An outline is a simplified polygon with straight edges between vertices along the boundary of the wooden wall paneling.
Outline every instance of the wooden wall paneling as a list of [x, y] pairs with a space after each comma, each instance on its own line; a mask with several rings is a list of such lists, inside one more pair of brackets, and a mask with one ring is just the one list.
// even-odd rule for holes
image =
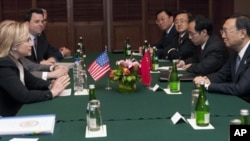
[[[224, 0], [216, 1], [218, 0], [213, 0], [212, 10], [214, 26], [214, 33], [219, 36], [221, 36], [220, 33], [220, 29], [221, 29], [223, 24], [224, 24], [225, 19], [229, 16], [234, 12], [234, 0]], [[228, 5], [226, 6], [220, 6], [222, 5]]]
[[[86, 52], [99, 52], [104, 51], [104, 42], [103, 37], [105, 36], [104, 33], [104, 29], [103, 24], [98, 24], [94, 25], [86, 25], [88, 26], [80, 25], [75, 25], [75, 30], [74, 30], [76, 38], [74, 39], [78, 39], [81, 35], [83, 38], [83, 40]], [[75, 47], [76, 45], [77, 41], [76, 43], [75, 41]]]
[[21, 1], [17, 0], [1, 0], [1, 20], [9, 19], [12, 20], [20, 21], [24, 21], [24, 15], [28, 8], [29, 9], [30, 9], [32, 4], [31, 0], [25, 0]]
[[63, 25], [55, 24], [53, 25], [48, 26], [46, 30], [45, 29], [46, 36], [50, 44], [55, 47], [58, 48], [65, 46], [71, 49], [70, 45], [68, 44], [69, 38], [67, 32], [68, 34], [68, 29], [67, 24], [61, 24]]
[[142, 45], [143, 43], [142, 34], [141, 36], [142, 32], [141, 22], [126, 22], [126, 24], [122, 23], [113, 25], [114, 43], [112, 50], [113, 51], [122, 51], [124, 48], [124, 43], [126, 38], [128, 37], [130, 39], [130, 43], [132, 48], [132, 50], [138, 50], [138, 47]]

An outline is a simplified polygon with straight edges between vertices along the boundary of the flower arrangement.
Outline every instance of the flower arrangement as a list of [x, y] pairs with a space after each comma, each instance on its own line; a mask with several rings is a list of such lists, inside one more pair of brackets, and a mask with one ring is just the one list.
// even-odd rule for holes
[[141, 80], [141, 66], [139, 62], [132, 59], [127, 59], [125, 60], [120, 60], [116, 62], [117, 67], [118, 65], [117, 69], [115, 69], [111, 70], [109, 77], [111, 81], [119, 81], [119, 85], [118, 90], [121, 92], [134, 92], [136, 88], [136, 87], [135, 83], [140, 80]]

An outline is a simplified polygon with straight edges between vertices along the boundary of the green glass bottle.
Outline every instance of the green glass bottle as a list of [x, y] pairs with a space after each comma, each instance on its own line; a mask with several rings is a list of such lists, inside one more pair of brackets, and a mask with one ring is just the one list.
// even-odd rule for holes
[[79, 38], [79, 42], [78, 43], [80, 46], [80, 50], [83, 58], [84, 58], [86, 54], [85, 49], [83, 42], [83, 37], [81, 35]]
[[146, 54], [145, 53], [149, 48], [148, 41], [146, 40], [144, 40], [144, 42], [142, 50], [142, 55]]
[[94, 84], [90, 84], [89, 87], [89, 101], [86, 108], [86, 120], [88, 127], [90, 123], [90, 111], [91, 113], [90, 105], [92, 100], [96, 100], [95, 91], [95, 85]]
[[153, 71], [157, 71], [159, 66], [158, 55], [157, 57], [156, 48], [154, 45], [153, 49], [152, 58], [152, 69]]
[[176, 63], [177, 65], [177, 60], [173, 60], [172, 69], [170, 73], [169, 82], [169, 86], [170, 92], [180, 92], [180, 80], [179, 78]]
[[89, 87], [89, 102], [91, 100], [95, 100], [96, 99], [95, 92], [95, 85], [94, 84], [90, 84]]
[[129, 38], [126, 38], [125, 43], [124, 50], [125, 56], [130, 56], [131, 54], [131, 47], [130, 43]]
[[249, 113], [248, 109], [242, 109], [240, 110], [241, 120], [240, 118], [241, 122], [242, 125], [247, 125], [248, 123], [248, 119]]
[[199, 95], [195, 108], [195, 112], [196, 122], [197, 126], [208, 126], [210, 122], [210, 110], [208, 100], [206, 96], [205, 91], [204, 81], [201, 81], [200, 84], [199, 91]]

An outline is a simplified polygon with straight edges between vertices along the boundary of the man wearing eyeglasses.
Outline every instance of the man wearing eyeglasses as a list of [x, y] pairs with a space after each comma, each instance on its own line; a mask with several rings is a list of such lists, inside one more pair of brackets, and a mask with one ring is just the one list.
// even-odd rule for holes
[[169, 60], [178, 59], [185, 59], [193, 56], [196, 52], [196, 47], [191, 41], [188, 37], [189, 37], [188, 32], [188, 23], [191, 18], [192, 18], [192, 14], [184, 10], [179, 12], [178, 12], [176, 16], [174, 21], [175, 25], [175, 28], [178, 33], [179, 34], [176, 34], [171, 45], [164, 49], [165, 54]]
[[205, 86], [208, 91], [213, 92], [220, 93], [237, 96], [245, 100], [250, 103], [250, 93], [249, 95], [250, 89], [249, 85], [250, 83], [250, 27], [250, 19], [248, 16], [241, 14], [234, 14], [226, 20], [221, 31], [222, 37], [226, 46], [229, 48], [234, 50], [228, 61], [218, 72], [205, 76], [199, 76], [194, 79], [194, 83], [198, 86], [200, 81], [205, 81]]
[[176, 29], [175, 28], [173, 20], [174, 20], [174, 16], [172, 12], [168, 10], [163, 9], [156, 12], [156, 16], [157, 18], [156, 23], [158, 26], [163, 32], [162, 37], [155, 46], [156, 46], [159, 59], [165, 59], [165, 56], [163, 50], [168, 47], [167, 46], [171, 45], [174, 37], [177, 33]]
[[223, 65], [227, 60], [228, 56], [228, 53], [226, 48], [221, 39], [213, 34], [213, 28], [212, 21], [208, 18], [204, 16], [200, 15], [196, 15], [192, 20], [191, 19], [188, 26], [189, 38], [192, 42], [194, 44], [197, 46], [195, 55], [184, 60], [180, 60], [176, 67], [178, 67], [188, 71], [189, 72], [199, 75], [205, 75], [218, 71]]

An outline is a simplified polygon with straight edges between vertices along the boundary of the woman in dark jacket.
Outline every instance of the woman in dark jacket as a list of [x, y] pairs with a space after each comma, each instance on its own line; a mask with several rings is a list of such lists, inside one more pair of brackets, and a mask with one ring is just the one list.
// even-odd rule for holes
[[0, 87], [0, 116], [14, 116], [18, 111], [23, 104], [49, 100], [59, 95], [69, 84], [69, 77], [67, 74], [51, 82], [47, 81], [34, 77], [31, 73], [24, 69], [22, 65], [19, 60], [22, 57], [31, 55], [31, 48], [33, 43], [30, 39], [29, 31], [27, 23], [20, 23], [13, 21], [5, 21], [0, 24]]

